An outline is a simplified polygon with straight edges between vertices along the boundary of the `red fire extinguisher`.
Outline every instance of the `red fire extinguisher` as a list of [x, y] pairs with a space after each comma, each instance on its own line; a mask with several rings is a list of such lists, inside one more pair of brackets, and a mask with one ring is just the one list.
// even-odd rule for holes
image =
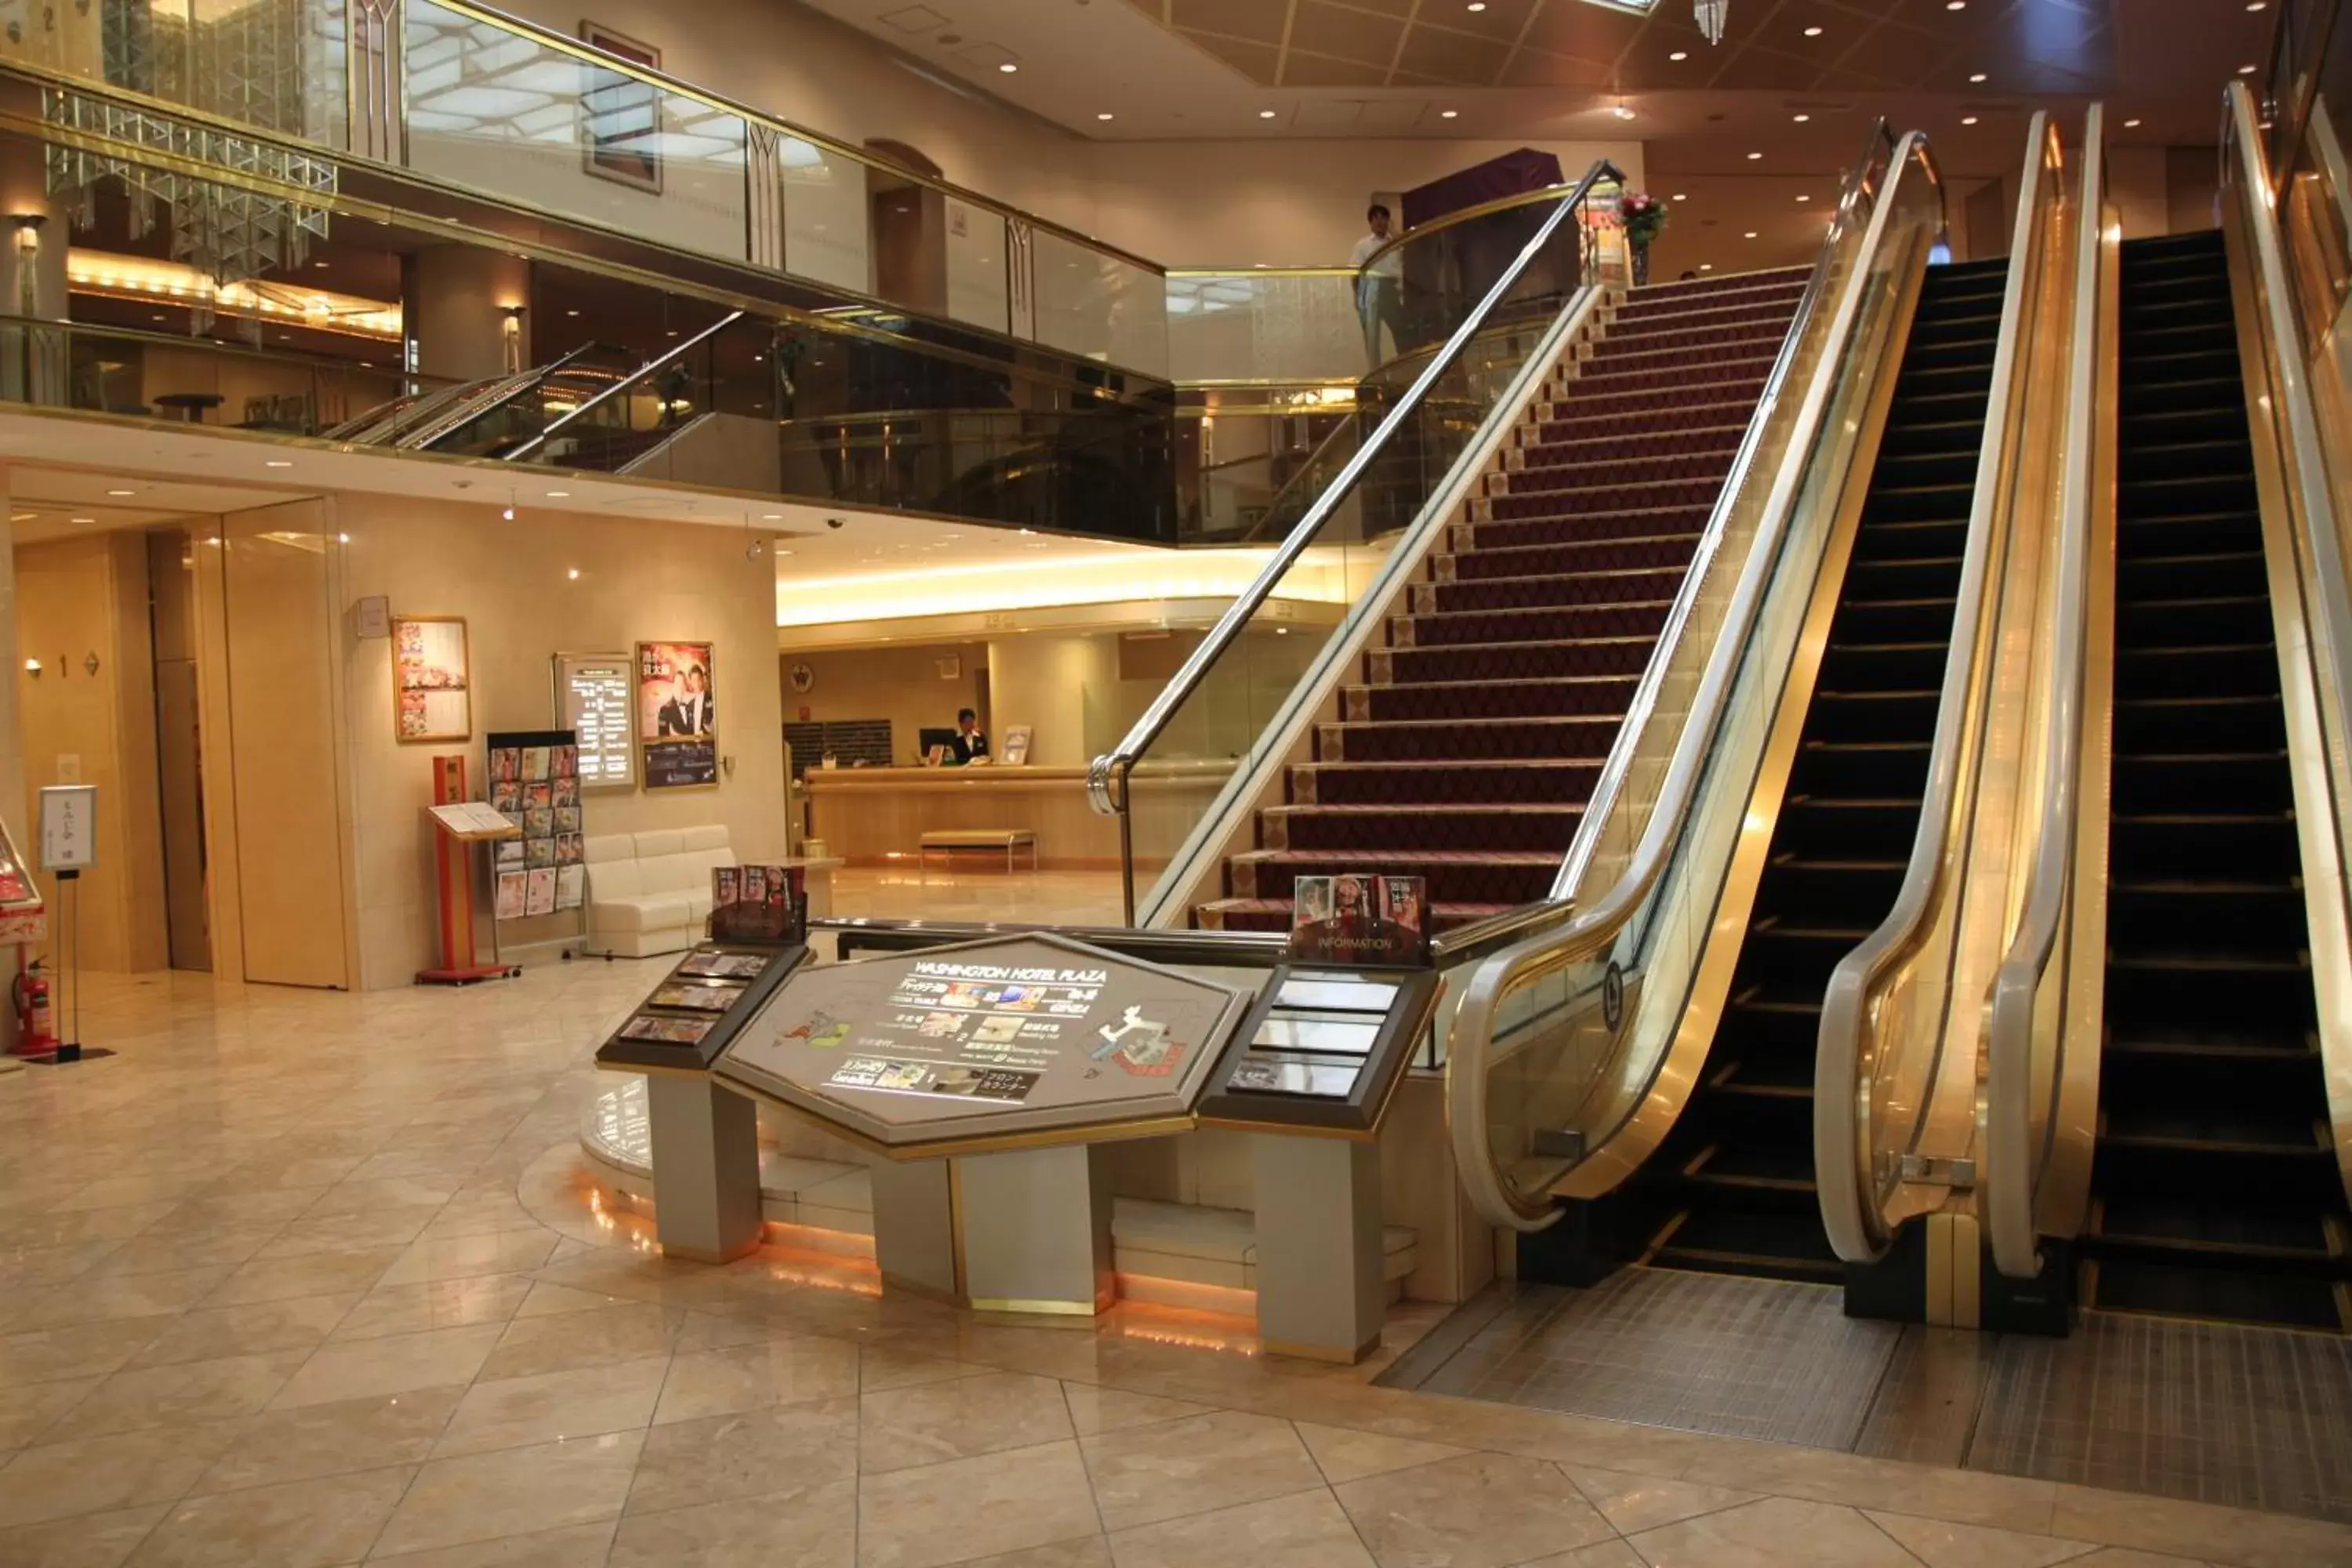
[[37, 961], [28, 969], [21, 972], [11, 983], [20, 1037], [17, 1053], [35, 1056], [55, 1050], [58, 1043], [53, 1030], [50, 983]]

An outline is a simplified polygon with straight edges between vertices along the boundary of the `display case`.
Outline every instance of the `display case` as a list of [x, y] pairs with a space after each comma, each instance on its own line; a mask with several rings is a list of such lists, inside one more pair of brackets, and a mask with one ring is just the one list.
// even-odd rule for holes
[[596, 1052], [600, 1068], [650, 1072], [707, 1070], [763, 1008], [780, 985], [807, 961], [810, 952], [803, 943], [756, 943], [708, 942], [687, 952]]
[[0, 821], [0, 947], [26, 945], [46, 940], [47, 932], [46, 905], [29, 862], [23, 857], [4, 823]]

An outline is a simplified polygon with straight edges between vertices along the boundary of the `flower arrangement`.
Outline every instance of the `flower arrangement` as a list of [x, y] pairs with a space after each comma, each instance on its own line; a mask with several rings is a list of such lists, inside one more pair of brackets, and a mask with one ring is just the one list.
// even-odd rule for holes
[[1647, 193], [1633, 193], [1622, 196], [1619, 205], [1620, 216], [1628, 242], [1637, 247], [1645, 248], [1653, 243], [1666, 225], [1668, 216], [1666, 205]]

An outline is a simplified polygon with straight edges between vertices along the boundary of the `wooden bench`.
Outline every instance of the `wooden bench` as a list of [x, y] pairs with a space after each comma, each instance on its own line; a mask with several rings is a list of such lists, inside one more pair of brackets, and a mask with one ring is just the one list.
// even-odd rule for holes
[[929, 856], [936, 851], [950, 857], [957, 850], [1003, 851], [1007, 874], [1015, 869], [1014, 858], [1017, 849], [1027, 848], [1032, 872], [1038, 868], [1035, 833], [1029, 829], [971, 829], [968, 830], [937, 830], [921, 833], [919, 842], [919, 866], [927, 871]]

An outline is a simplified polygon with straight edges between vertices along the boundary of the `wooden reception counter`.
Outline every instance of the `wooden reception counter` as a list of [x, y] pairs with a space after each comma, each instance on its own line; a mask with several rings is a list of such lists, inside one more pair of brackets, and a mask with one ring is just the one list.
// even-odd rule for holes
[[[829, 854], [856, 866], [877, 866], [896, 858], [913, 861], [924, 833], [966, 830], [1026, 830], [1035, 833], [1038, 865], [1054, 869], [1115, 869], [1119, 864], [1119, 824], [1091, 810], [1087, 795], [1087, 770], [1079, 766], [807, 769], [803, 780], [810, 805], [810, 835], [824, 841]], [[1231, 761], [1138, 770], [1130, 788], [1139, 858], [1162, 859], [1188, 833], [1232, 773]]]

